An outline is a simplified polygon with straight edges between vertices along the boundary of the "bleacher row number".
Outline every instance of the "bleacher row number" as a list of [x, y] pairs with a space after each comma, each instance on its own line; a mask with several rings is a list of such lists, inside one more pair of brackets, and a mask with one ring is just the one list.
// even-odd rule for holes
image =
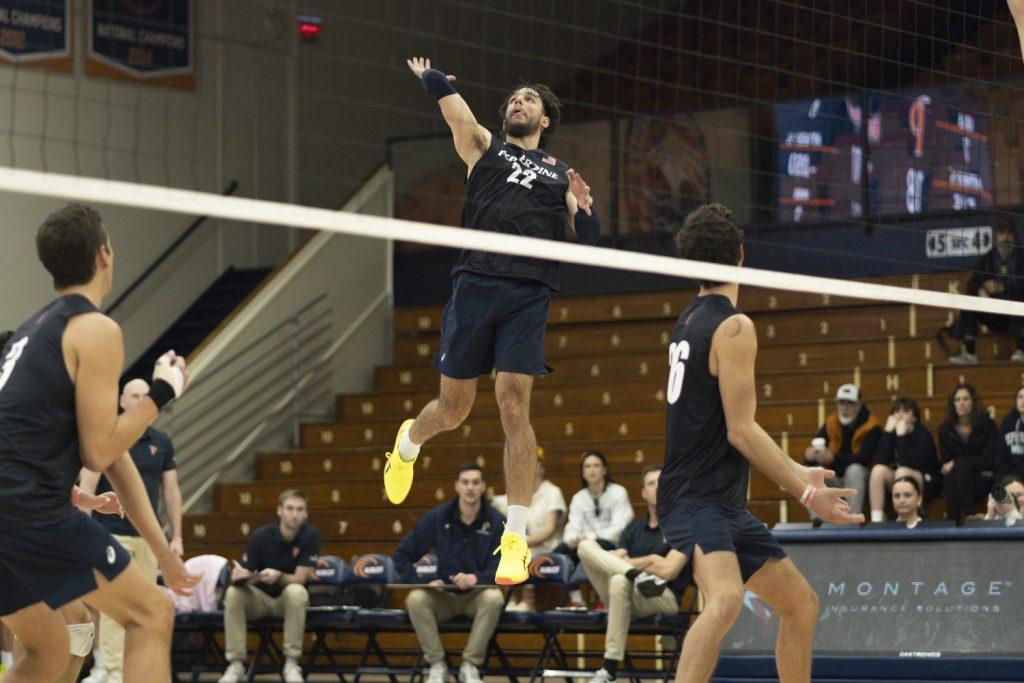
[[348, 521], [344, 520], [338, 520], [338, 536], [344, 536], [346, 533], [349, 526]]
[[821, 321], [819, 324], [819, 331], [822, 336], [827, 336], [829, 333], [829, 325], [828, 321]]
[[568, 335], [559, 335], [558, 340], [558, 349], [565, 349], [568, 344]]
[[400, 520], [395, 520], [392, 525], [391, 529], [393, 534], [400, 535], [403, 531], [403, 526]]
[[621, 342], [621, 337], [617, 334], [613, 334], [610, 340], [610, 344], [612, 347], [616, 347], [620, 346]]
[[363, 432], [363, 437], [365, 442], [372, 442], [374, 435], [374, 431], [370, 428], [366, 428]]
[[403, 400], [403, 409], [408, 412], [412, 410], [414, 406], [413, 400], [408, 398]]
[[593, 364], [590, 369], [590, 373], [592, 377], [599, 377], [601, 372], [599, 364]]
[[655, 393], [655, 398], [656, 402], [660, 403], [665, 400], [665, 393], [664, 389], [660, 389]]
[[279, 469], [282, 474], [288, 474], [292, 473], [293, 469], [293, 463], [289, 460], [283, 460], [279, 462]]
[[899, 391], [900, 387], [900, 378], [898, 374], [886, 374], [886, 391]]
[[428, 455], [424, 455], [421, 460], [423, 469], [430, 469], [432, 461], [431, 457]]
[[463, 438], [468, 438], [472, 431], [472, 427], [468, 424], [463, 424], [461, 433]]
[[420, 316], [417, 321], [418, 327], [422, 330], [426, 330], [430, 328], [431, 324], [431, 318], [428, 316]]
[[617, 430], [618, 434], [623, 436], [628, 435], [629, 432], [628, 423], [624, 422], [619, 425]]
[[574, 426], [572, 422], [566, 422], [564, 426], [564, 433], [566, 436], [570, 436], [574, 435]]
[[444, 491], [442, 487], [438, 487], [435, 493], [435, 499], [440, 502], [444, 500], [445, 496]]
[[321, 430], [320, 435], [320, 439], [322, 444], [329, 444], [333, 443], [334, 439], [334, 435], [332, 430], [326, 429], [328, 430]]
[[200, 523], [195, 523], [197, 524], [193, 524], [193, 536], [196, 538], [205, 538], [207, 531], [205, 525]]
[[665, 346], [669, 344], [670, 338], [669, 332], [663, 331], [660, 336], [660, 341], [661, 345]]
[[802, 367], [807, 366], [808, 361], [808, 357], [807, 353], [802, 352], [798, 354], [798, 365]]
[[363, 401], [360, 406], [362, 415], [367, 416], [374, 414], [374, 403], [371, 401]]
[[[322, 468], [324, 472], [330, 472], [333, 467], [333, 461], [330, 459], [324, 459], [322, 462]], [[375, 458], [376, 464], [376, 468], [374, 469], [379, 469], [379, 459]]]
[[239, 530], [243, 538], [244, 537], [248, 537], [251, 529], [250, 525], [244, 522], [240, 524]]
[[638, 464], [643, 463], [645, 459], [645, 455], [643, 449], [638, 449], [634, 451], [634, 461]]
[[410, 385], [412, 382], [412, 375], [411, 371], [401, 371], [399, 374], [399, 383], [403, 385]]
[[640, 376], [647, 376], [649, 373], [649, 365], [645, 362], [641, 362], [639, 369]]
[[611, 314], [614, 319], [620, 319], [622, 316], [622, 309], [619, 305], [615, 305], [612, 309]]
[[602, 395], [601, 401], [603, 406], [607, 406], [611, 404], [612, 398], [610, 392], [606, 391]]
[[569, 317], [569, 309], [566, 307], [561, 307], [559, 311], [559, 319], [563, 321]]
[[416, 352], [419, 357], [425, 357], [430, 355], [430, 345], [425, 343], [416, 345]]
[[830, 295], [826, 294], [822, 295], [822, 305], [826, 306], [830, 305], [831, 300]]
[[768, 300], [768, 308], [773, 309], [777, 308], [777, 297], [774, 295], [769, 295]]
[[374, 457], [371, 462], [371, 466], [372, 470], [376, 472], [381, 470], [382, 466], [382, 460], [378, 457]]
[[880, 330], [883, 332], [887, 331], [887, 323], [885, 318], [880, 318], [879, 320], [880, 326]]
[[335, 488], [330, 491], [330, 500], [332, 504], [337, 504], [341, 502], [341, 494], [340, 490]]
[[239, 491], [239, 504], [243, 506], [248, 506], [252, 505], [253, 500], [253, 496], [251, 492], [247, 491]]
[[564, 402], [563, 396], [559, 393], [555, 393], [553, 397], [553, 403], [555, 407], [561, 407]]
[[486, 459], [483, 454], [478, 454], [475, 460], [476, 463], [479, 467], [484, 468], [486, 467]]
[[765, 336], [768, 338], [774, 338], [776, 335], [776, 331], [774, 325], [768, 324], [765, 329]]
[[773, 393], [773, 388], [771, 383], [767, 383], [763, 385], [763, 394], [765, 398], [771, 398]]
[[663, 302], [662, 307], [662, 314], [669, 317], [672, 313], [672, 306], [671, 302]]

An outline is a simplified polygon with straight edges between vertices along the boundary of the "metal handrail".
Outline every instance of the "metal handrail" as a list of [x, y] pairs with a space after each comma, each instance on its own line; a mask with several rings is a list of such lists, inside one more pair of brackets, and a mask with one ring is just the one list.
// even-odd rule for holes
[[[108, 316], [126, 300], [128, 296], [134, 292], [176, 249], [207, 220], [210, 216], [200, 216], [173, 242], [165, 249], [163, 253], [154, 260], [147, 269], [134, 280], [110, 305], [104, 313]], [[229, 196], [234, 194], [238, 187], [238, 182], [233, 179], [225, 190], [221, 192], [221, 196]]]
[[268, 338], [285, 327], [292, 324], [294, 320], [301, 316], [316, 305], [326, 299], [327, 293], [322, 293], [304, 305], [289, 317], [265, 332], [241, 349], [233, 353], [232, 357], [221, 364], [203, 373], [192, 386], [193, 389], [225, 369], [230, 365], [232, 361], [246, 354], [261, 344]]
[[294, 410], [296, 400], [302, 390], [325, 372], [327, 365], [344, 345], [381, 305], [390, 301], [390, 291], [386, 288], [361, 312], [314, 363], [274, 405], [264, 416], [221, 462], [218, 468], [202, 482], [199, 488], [190, 495], [183, 505], [183, 512], [188, 512], [223, 475], [226, 470], [280, 417], [280, 413], [289, 406], [293, 406], [293, 416], [298, 413]]

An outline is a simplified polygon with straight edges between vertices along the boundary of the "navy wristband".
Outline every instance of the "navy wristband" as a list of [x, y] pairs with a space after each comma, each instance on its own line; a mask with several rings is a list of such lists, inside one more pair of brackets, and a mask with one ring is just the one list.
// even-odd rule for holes
[[150, 387], [148, 395], [154, 402], [159, 410], [176, 398], [175, 392], [169, 383], [161, 379], [154, 379]]
[[421, 77], [421, 82], [425, 90], [437, 100], [439, 100], [448, 95], [457, 94], [457, 90], [452, 85], [445, 74], [440, 70], [431, 68], [424, 71]]
[[600, 222], [596, 207], [591, 205], [591, 215], [587, 215], [585, 211], [578, 209], [574, 217], [573, 226], [580, 241], [585, 244], [594, 245], [598, 243], [600, 236]]

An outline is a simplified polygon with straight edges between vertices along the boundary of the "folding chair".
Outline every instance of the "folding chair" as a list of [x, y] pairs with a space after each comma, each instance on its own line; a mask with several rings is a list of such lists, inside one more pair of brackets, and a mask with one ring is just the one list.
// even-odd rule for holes
[[[339, 604], [340, 591], [347, 575], [348, 568], [344, 561], [334, 556], [319, 556], [313, 575], [307, 583], [310, 599], [306, 629], [313, 634], [313, 646], [307, 656], [304, 668], [306, 673], [328, 673], [337, 675], [340, 681], [345, 681], [345, 674], [354, 672], [354, 666], [346, 666], [339, 662], [337, 657], [340, 653], [329, 648], [327, 644], [327, 635], [354, 630], [353, 617], [356, 610]], [[321, 657], [327, 661], [323, 665], [319, 661]]]
[[[216, 611], [175, 614], [175, 631], [172, 643], [172, 676], [175, 681], [180, 681], [179, 672], [188, 672], [190, 683], [196, 683], [202, 673], [214, 671], [221, 672], [227, 665], [224, 650], [215, 638], [217, 634], [224, 633], [224, 614], [222, 609]], [[231, 562], [226, 562], [220, 573], [216, 585], [222, 591], [226, 590], [230, 578]]]
[[[353, 560], [344, 582], [345, 586], [362, 585], [378, 586], [382, 589], [377, 607], [356, 609], [352, 618], [355, 628], [366, 635], [366, 643], [360, 654], [353, 678], [356, 683], [365, 675], [386, 675], [392, 683], [398, 683], [397, 675], [410, 676], [414, 675], [414, 668], [393, 666], [378, 639], [379, 633], [412, 632], [408, 616], [405, 610], [385, 608], [391, 593], [386, 584], [395, 583], [397, 576], [392, 558], [382, 554], [366, 554]], [[404, 650], [390, 653], [394, 655], [403, 654], [419, 655], [418, 647], [415, 651]], [[374, 656], [379, 666], [369, 666], [367, 662]]]

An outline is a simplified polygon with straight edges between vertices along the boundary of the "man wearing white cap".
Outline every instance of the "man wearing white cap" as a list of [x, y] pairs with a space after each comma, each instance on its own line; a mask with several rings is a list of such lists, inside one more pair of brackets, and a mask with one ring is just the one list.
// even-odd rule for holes
[[805, 464], [818, 465], [836, 471], [836, 479], [826, 480], [827, 484], [857, 490], [857, 495], [849, 501], [852, 513], [859, 513], [863, 506], [871, 464], [882, 433], [880, 424], [861, 400], [859, 388], [850, 382], [839, 387], [836, 394], [836, 411], [828, 415], [817, 436], [805, 452]]

